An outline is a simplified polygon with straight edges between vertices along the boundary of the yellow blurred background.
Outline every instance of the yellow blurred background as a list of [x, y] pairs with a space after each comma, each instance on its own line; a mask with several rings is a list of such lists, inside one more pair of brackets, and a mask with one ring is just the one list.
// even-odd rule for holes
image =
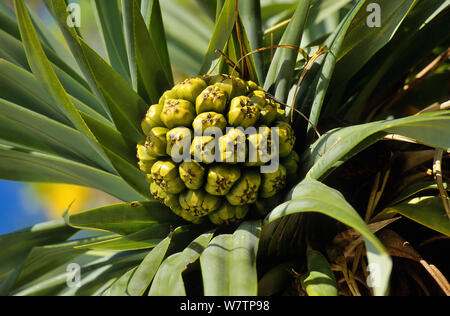
[[37, 203], [39, 203], [41, 208], [46, 214], [49, 219], [57, 219], [61, 218], [62, 213], [70, 207], [70, 212], [77, 212], [118, 202], [118, 200], [100, 191], [84, 187], [72, 185], [45, 183], [40, 183], [36, 184], [30, 184], [28, 188], [29, 192], [34, 198]]

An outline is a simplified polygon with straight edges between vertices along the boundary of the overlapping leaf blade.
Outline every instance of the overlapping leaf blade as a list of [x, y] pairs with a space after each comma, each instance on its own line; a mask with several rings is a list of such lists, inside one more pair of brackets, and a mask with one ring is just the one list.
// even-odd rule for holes
[[[239, 1], [239, 13], [248, 38], [249, 44], [251, 51], [255, 51], [263, 46], [263, 33], [262, 29], [261, 6], [259, 0], [251, 0], [247, 1]], [[258, 78], [261, 82], [264, 78], [264, 71], [263, 56], [260, 54], [254, 54], [253, 57]]]
[[103, 102], [114, 122], [117, 128], [124, 136], [132, 141], [139, 142], [143, 135], [140, 126], [141, 120], [147, 108], [147, 106], [143, 99], [133, 91], [126, 81], [91, 48], [78, 35], [75, 30], [70, 28], [66, 22], [68, 14], [65, 5], [64, 0], [46, 0], [47, 5], [57, 21], [61, 29], [72, 52], [89, 83], [91, 88], [95, 93]]
[[142, 296], [151, 283], [159, 268], [166, 254], [169, 247], [171, 240], [172, 234], [158, 244], [146, 257], [139, 266], [135, 272], [132, 276], [128, 285], [128, 292], [133, 296]]
[[[62, 220], [50, 222], [36, 225], [27, 229], [6, 235], [0, 236], [0, 245], [2, 250], [0, 254], [0, 275], [10, 271], [15, 268], [19, 267], [33, 247], [60, 242], [64, 241], [74, 234], [77, 230], [66, 225]], [[0, 287], [0, 293], [6, 294], [2, 292]]]
[[46, 117], [4, 100], [0, 99], [0, 105], [2, 109], [0, 116], [0, 138], [27, 149], [54, 155], [94, 166], [100, 166], [110, 171], [113, 171], [89, 144], [83, 136], [76, 130]]
[[170, 211], [167, 207], [156, 201], [149, 201], [140, 203], [135, 202], [119, 204], [108, 206], [73, 214], [66, 213], [65, 217], [66, 221], [70, 226], [85, 229], [89, 229], [114, 232], [122, 235], [126, 235], [137, 232], [155, 225], [175, 223], [179, 218]]
[[206, 296], [257, 296], [258, 283], [256, 267], [256, 258], [261, 230], [261, 223], [258, 221], [243, 222], [233, 235], [222, 234], [214, 238], [202, 254], [200, 258], [203, 278], [204, 290]]
[[[274, 90], [274, 97], [286, 103], [288, 95], [293, 83], [293, 77], [296, 60], [297, 61], [298, 51], [284, 48], [278, 48], [273, 58], [265, 80], [264, 87], [266, 91]], [[310, 7], [311, 0], [306, 0], [299, 3], [295, 12], [279, 44], [284, 45], [291, 45], [299, 47], [301, 42]]]
[[[145, 252], [90, 251], [74, 249], [70, 243], [66, 245], [50, 247], [38, 248], [30, 255], [27, 264], [28, 268], [23, 271], [23, 276], [20, 283], [20, 287], [13, 292], [13, 295], [20, 296], [52, 295], [57, 296], [87, 296], [92, 295], [96, 292], [112, 279], [114, 280], [130, 268], [137, 265], [145, 256]], [[71, 263], [80, 266], [83, 278], [81, 278], [79, 286], [69, 286], [68, 281], [73, 281], [73, 274], [68, 268]], [[72, 243], [73, 244], [82, 244], [84, 241]], [[41, 260], [44, 256], [48, 260]]]
[[[219, 73], [226, 73], [230, 74], [251, 80], [258, 84], [260, 82], [254, 58], [255, 55], [246, 56], [244, 60], [243, 56], [251, 51], [250, 45], [245, 28], [240, 18], [238, 19], [239, 35], [237, 26], [234, 28], [226, 46], [226, 51], [224, 52], [231, 61], [237, 64], [238, 68], [234, 69], [230, 64], [226, 63], [224, 59], [220, 60], [219, 67]], [[241, 70], [241, 74], [238, 73], [238, 69]]]
[[0, 39], [2, 43], [2, 46], [0, 46], [0, 57], [9, 61], [21, 67], [28, 69], [27, 60], [20, 41], [4, 31], [0, 29]]
[[73, 105], [70, 99], [66, 93], [52, 68], [50, 63], [47, 58], [38, 39], [27, 10], [24, 4], [23, 0], [16, 0], [15, 3], [16, 13], [18, 17], [19, 28], [28, 60], [35, 76], [42, 82], [49, 93], [57, 102], [62, 109], [63, 113], [67, 116], [77, 129], [87, 137], [87, 139], [93, 148], [97, 150], [103, 157], [104, 154], [100, 151], [96, 140], [83, 120], [78, 112]]
[[[369, 2], [362, 8], [354, 18], [355, 21], [347, 33], [338, 55], [338, 60], [352, 51], [353, 60], [357, 55], [362, 65], [374, 54], [391, 39], [410, 10], [418, 1], [414, 0], [394, 1], [377, 0]], [[380, 24], [374, 25], [369, 22], [373, 23], [375, 17], [380, 19]], [[359, 69], [358, 65], [354, 65], [351, 67], [355, 72]], [[379, 13], [374, 8], [382, 10]], [[358, 49], [353, 49], [357, 47], [358, 45]], [[368, 57], [366, 54], [370, 54]]]
[[397, 214], [400, 214], [424, 226], [434, 230], [446, 236], [450, 236], [450, 221], [445, 211], [441, 197], [423, 196], [424, 197], [415, 198], [405, 202], [387, 208], [380, 213], [377, 218], [393, 217]]
[[329, 263], [323, 254], [317, 251], [312, 250], [307, 252], [307, 262], [308, 270], [306, 274], [301, 278], [303, 288], [309, 296], [338, 296], [338, 290], [336, 281], [333, 272]]
[[336, 32], [329, 37], [325, 44], [329, 51], [324, 56], [318, 57], [321, 59], [318, 62], [321, 67], [321, 71], [318, 72], [311, 91], [313, 96], [313, 100], [309, 118], [311, 123], [308, 127], [308, 132], [311, 132], [313, 126], [317, 126], [327, 91], [336, 65], [336, 57], [341, 49], [341, 47], [348, 29], [353, 21], [358, 12], [359, 12], [366, 2], [365, 0], [360, 0], [346, 16], [339, 26]]
[[0, 95], [2, 98], [22, 106], [53, 119], [66, 124], [71, 124], [70, 122], [49, 99], [44, 97], [36, 92], [43, 89], [42, 88], [31, 74], [21, 68], [10, 61], [0, 59], [0, 70], [1, 78], [0, 83], [1, 91]]
[[195, 239], [184, 251], [172, 255], [166, 259], [164, 261], [161, 265], [150, 288], [149, 296], [185, 296], [186, 292], [182, 276], [182, 272], [185, 271], [188, 265], [196, 262], [213, 237], [213, 233], [206, 233]]
[[442, 112], [423, 114], [390, 121], [383, 121], [360, 125], [334, 130], [324, 135], [304, 153], [303, 159], [304, 163], [304, 171], [306, 171], [308, 177], [315, 179], [322, 179], [347, 160], [383, 137], [387, 134], [391, 133], [409, 137], [429, 146], [446, 149], [450, 148], [450, 136], [448, 126], [450, 120], [449, 111]]
[[[81, 84], [87, 88], [89, 87], [87, 83], [82, 76], [81, 72], [75, 60], [68, 50], [58, 38], [59, 33], [53, 33], [58, 30], [49, 28], [45, 22], [41, 19], [38, 13], [29, 9], [31, 18], [36, 29], [42, 44], [44, 44], [44, 51], [48, 46], [48, 52], [52, 51], [55, 55], [54, 58], [52, 52], [49, 54], [50, 61], [53, 58], [64, 61], [64, 63], [60, 62], [56, 62], [66, 74], [71, 76]], [[16, 38], [20, 39], [20, 35]]]
[[[173, 67], [187, 76], [194, 76], [198, 74], [201, 67], [204, 55], [208, 48], [208, 44], [215, 24], [207, 17], [198, 13], [200, 8], [191, 5], [191, 1], [161, 1], [160, 3], [165, 24], [165, 28], [169, 50], [169, 54]], [[183, 32], [178, 31], [183, 29]]]
[[226, 0], [226, 1], [220, 14], [219, 18], [216, 23], [213, 34], [209, 43], [209, 45], [203, 60], [203, 64], [200, 70], [200, 74], [204, 74], [213, 72], [220, 58], [220, 54], [215, 51], [219, 49], [223, 51], [233, 29], [236, 21], [235, 11], [236, 9], [236, 0]]
[[[137, 167], [121, 160], [123, 159], [117, 159], [117, 155], [109, 150], [104, 148], [98, 141], [83, 119], [81, 115], [77, 110], [66, 93], [52, 68], [40, 45], [23, 2], [23, 1], [15, 1], [17, 13], [19, 17], [19, 26], [24, 42], [27, 55], [34, 73], [44, 84], [50, 94], [73, 124], [86, 138], [92, 147], [106, 160], [110, 160], [113, 165], [123, 178], [128, 179], [129, 183], [144, 195], [147, 190], [143, 189], [144, 178], [142, 174], [138, 171]], [[106, 64], [100, 57], [100, 63], [106, 65]], [[121, 88], [127, 85], [123, 84]], [[138, 134], [142, 133], [139, 130]], [[88, 50], [93, 51], [89, 48]]]
[[111, 1], [107, 2], [99, 0], [94, 0], [92, 3], [94, 10], [96, 14], [97, 24], [100, 30], [100, 34], [104, 43], [110, 64], [116, 71], [119, 74], [131, 84], [128, 61], [127, 57], [125, 40], [121, 20], [121, 14], [119, 4], [117, 1]]
[[[47, 91], [43, 89], [42, 85], [33, 74], [6, 60], [0, 58], [0, 69], [1, 79], [0, 84], [3, 89], [1, 90], [0, 97], [30, 109], [34, 111], [47, 116], [67, 125], [73, 126], [57, 103]], [[55, 72], [59, 75], [70, 90], [76, 97], [69, 95], [74, 106], [80, 111], [90, 115], [101, 121], [105, 124], [112, 125], [105, 117], [105, 113], [100, 110], [98, 103], [92, 95], [87, 90], [65, 74], [59, 68], [54, 67]]]
[[[87, 83], [82, 77], [73, 57], [61, 43], [54, 37], [52, 32], [38, 16], [35, 12], [30, 12], [30, 15], [40, 41], [45, 53], [48, 57], [52, 64], [61, 69], [64, 73], [84, 86], [88, 87]], [[10, 11], [9, 9], [7, 10], [2, 10], [0, 17], [0, 29], [12, 38], [18, 41], [16, 47], [23, 50], [19, 41], [21, 39], [16, 17], [15, 15], [10, 16], [4, 13]], [[29, 65], [26, 63], [21, 63], [24, 69], [29, 70]], [[18, 54], [12, 56], [25, 56], [23, 52], [18, 52]], [[26, 61], [26, 58], [20, 60]]]
[[141, 12], [153, 43], [157, 43], [155, 48], [158, 53], [158, 57], [160, 58], [162, 67], [165, 72], [169, 85], [173, 85], [173, 78], [171, 62], [168, 49], [164, 22], [162, 16], [161, 8], [159, 0], [145, 0], [141, 5]]
[[383, 245], [372, 233], [368, 227], [358, 214], [339, 192], [317, 181], [307, 179], [297, 185], [293, 191], [291, 200], [277, 207], [269, 214], [265, 220], [265, 224], [270, 223], [280, 218], [298, 213], [311, 212], [324, 214], [337, 220], [353, 228], [361, 234], [364, 238], [366, 243], [366, 247], [369, 263], [377, 266], [379, 274], [379, 279], [374, 290], [375, 295], [387, 295], [392, 264], [391, 260]]
[[[148, 101], [154, 104], [158, 103], [159, 99], [165, 90], [173, 85], [171, 69], [167, 69], [167, 61], [164, 68], [156, 46], [163, 44], [154, 42], [148, 31], [140, 10], [139, 6], [136, 0], [123, 0], [122, 5], [124, 13], [125, 36], [126, 36], [129, 61], [134, 89], [142, 95], [146, 96]], [[151, 56], [154, 58], [147, 58]]]
[[41, 182], [60, 183], [80, 185], [98, 189], [110, 194], [124, 201], [142, 200], [142, 196], [134, 190], [118, 176], [101, 170], [71, 161], [42, 154], [19, 151], [0, 146], [0, 178], [5, 180], [27, 182]]
[[169, 234], [170, 230], [170, 224], [156, 224], [137, 232], [129, 234], [129, 235], [113, 237], [107, 240], [95, 242], [76, 247], [79, 249], [96, 249], [105, 250], [126, 251], [150, 249], [154, 248], [157, 245]]
[[[356, 98], [348, 109], [341, 109], [347, 112], [346, 118], [352, 120], [358, 119], [363, 120], [367, 118], [367, 112], [362, 111], [363, 107], [367, 104], [371, 95], [379, 85], [388, 87], [407, 74], [410, 69], [424, 58], [427, 58], [434, 47], [444, 42], [448, 39], [448, 34], [444, 30], [444, 25], [448, 24], [449, 16], [448, 12], [436, 17], [426, 25], [423, 25], [431, 16], [438, 12], [440, 6], [444, 0], [434, 0], [432, 1], [419, 1], [404, 19], [400, 27], [390, 41], [365, 67], [366, 71], [363, 74], [367, 75], [366, 82], [360, 89]], [[337, 66], [336, 73], [333, 82], [333, 89], [336, 91], [330, 105], [334, 106], [345, 88], [351, 75], [355, 74], [353, 67], [349, 67], [353, 58], [357, 64], [359, 57], [352, 56], [352, 50], [348, 55], [341, 59]], [[378, 38], [373, 39], [375, 43]]]

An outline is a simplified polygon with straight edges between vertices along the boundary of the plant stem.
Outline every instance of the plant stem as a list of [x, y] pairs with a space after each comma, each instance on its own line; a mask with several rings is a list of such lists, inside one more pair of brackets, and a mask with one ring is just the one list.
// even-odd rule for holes
[[433, 166], [433, 173], [440, 192], [444, 207], [448, 217], [449, 217], [450, 220], [450, 199], [443, 184], [442, 173], [442, 166], [443, 150], [441, 149], [436, 149]]

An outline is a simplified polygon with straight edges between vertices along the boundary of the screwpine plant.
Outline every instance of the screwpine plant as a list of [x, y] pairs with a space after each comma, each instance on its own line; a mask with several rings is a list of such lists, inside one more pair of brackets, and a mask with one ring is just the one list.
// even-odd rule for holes
[[440, 0], [308, 0], [294, 1], [258, 0], [192, 1], [124, 0], [120, 1], [90, 0], [92, 6], [80, 8], [94, 15], [103, 47], [90, 47], [83, 24], [79, 25], [65, 0], [44, 0], [59, 32], [54, 34], [24, 0], [14, 0], [14, 11], [0, 2], [0, 178], [13, 181], [68, 183], [99, 189], [124, 202], [73, 214], [69, 206], [61, 220], [41, 224], [0, 237], [0, 295], [195, 295], [288, 296], [431, 295], [450, 294], [448, 254], [450, 231], [449, 181], [450, 117], [448, 94], [450, 44], [448, 1]]

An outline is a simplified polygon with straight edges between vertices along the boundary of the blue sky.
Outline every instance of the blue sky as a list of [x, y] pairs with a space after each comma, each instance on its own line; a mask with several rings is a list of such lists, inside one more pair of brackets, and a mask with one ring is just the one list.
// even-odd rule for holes
[[12, 182], [0, 180], [0, 235], [15, 231], [47, 220], [46, 216], [37, 203], [33, 202], [33, 199], [27, 192], [26, 184]]

